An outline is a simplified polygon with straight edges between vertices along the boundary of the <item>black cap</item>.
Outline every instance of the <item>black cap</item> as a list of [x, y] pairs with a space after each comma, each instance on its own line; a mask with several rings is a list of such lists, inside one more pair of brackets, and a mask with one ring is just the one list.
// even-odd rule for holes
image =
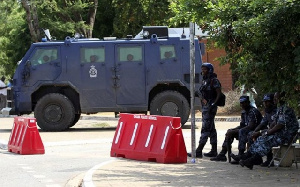
[[240, 103], [248, 101], [250, 101], [249, 98], [249, 96], [241, 96], [239, 100], [240, 100]]
[[273, 101], [274, 95], [273, 93], [268, 93], [264, 95], [263, 100], [264, 101]]

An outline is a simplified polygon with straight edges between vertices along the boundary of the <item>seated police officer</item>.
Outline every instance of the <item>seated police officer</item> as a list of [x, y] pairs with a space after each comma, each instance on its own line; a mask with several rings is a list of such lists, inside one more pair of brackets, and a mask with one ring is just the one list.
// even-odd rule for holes
[[[239, 100], [240, 101], [240, 105], [243, 110], [241, 114], [241, 121], [239, 126], [232, 129], [228, 129], [226, 135], [225, 134], [225, 139], [222, 145], [222, 149], [220, 153], [215, 157], [210, 159], [212, 161], [227, 161], [227, 157], [225, 156], [227, 152], [227, 151], [231, 152], [231, 145], [234, 139], [235, 138], [239, 140], [238, 148], [239, 150], [239, 154], [243, 154], [246, 149], [246, 145], [247, 141], [248, 141], [247, 136], [249, 132], [254, 130], [259, 124], [262, 118], [261, 114], [257, 109], [250, 105], [250, 103], [249, 96], [241, 96]], [[234, 164], [238, 164], [238, 162], [231, 162]]]
[[293, 139], [299, 128], [299, 126], [294, 110], [286, 105], [284, 101], [285, 94], [284, 92], [280, 93], [276, 92], [274, 96], [274, 103], [279, 105], [276, 112], [274, 116], [274, 121], [269, 129], [265, 131], [261, 132], [261, 136], [259, 136], [256, 140], [250, 147], [248, 151], [240, 157], [241, 159], [239, 162], [242, 167], [246, 166], [250, 169], [253, 169], [253, 165], [262, 163], [262, 157], [266, 155], [271, 151], [273, 147], [279, 146], [283, 144], [288, 143]]
[[[276, 114], [277, 108], [274, 103], [273, 98], [274, 98], [274, 94], [272, 93], [267, 93], [269, 94], [265, 94], [263, 98], [263, 103], [265, 108], [264, 112], [265, 112], [264, 116], [261, 121], [259, 125], [255, 128], [255, 130], [250, 132], [248, 135], [248, 146], [250, 147], [253, 143], [255, 139], [259, 136], [260, 136], [262, 131], [268, 129], [273, 122], [273, 118], [272, 116]], [[271, 150], [267, 155], [267, 159], [265, 162], [260, 165], [264, 167], [265, 167], [269, 165], [273, 157], [273, 154]], [[230, 156], [235, 160], [238, 162], [240, 159], [240, 155], [236, 155], [232, 154]], [[270, 165], [274, 166], [274, 162]]]

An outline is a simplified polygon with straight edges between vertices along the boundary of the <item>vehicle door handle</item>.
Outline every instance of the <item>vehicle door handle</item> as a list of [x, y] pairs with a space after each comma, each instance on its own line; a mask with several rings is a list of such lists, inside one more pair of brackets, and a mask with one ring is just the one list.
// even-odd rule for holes
[[112, 68], [111, 66], [111, 71], [115, 72], [119, 71], [119, 68], [114, 66]]
[[112, 77], [113, 79], [120, 80], [120, 75], [116, 75]]

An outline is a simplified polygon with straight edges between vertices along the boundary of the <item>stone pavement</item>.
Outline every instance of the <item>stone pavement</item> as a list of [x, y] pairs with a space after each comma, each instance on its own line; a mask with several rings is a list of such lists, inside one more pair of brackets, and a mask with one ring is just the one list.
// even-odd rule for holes
[[[274, 167], [270, 168], [264, 168], [260, 166], [255, 166], [253, 170], [237, 165], [233, 165], [227, 162], [215, 162], [211, 161], [206, 157], [200, 159], [196, 159], [196, 163], [191, 163], [191, 158], [188, 158], [187, 163], [179, 164], [164, 164], [153, 162], [149, 162], [119, 158], [114, 158], [110, 161], [105, 163], [100, 163], [89, 170], [82, 179], [81, 185], [87, 187], [92, 187], [123, 186], [127, 187], [154, 186], [270, 186], [296, 186], [300, 187], [300, 169], [296, 169], [295, 164], [290, 167], [285, 168], [281, 167], [276, 171]], [[224, 139], [225, 133], [228, 128], [232, 128], [240, 124], [235, 119], [239, 117], [216, 117], [216, 126], [218, 133], [218, 149], [220, 152], [222, 143]], [[183, 133], [186, 147], [188, 152], [191, 150], [191, 134], [190, 129], [184, 128]], [[196, 132], [196, 141], [197, 143], [200, 135], [201, 123], [196, 123], [197, 127]], [[210, 145], [208, 141], [203, 151], [207, 153], [210, 149]], [[237, 153], [237, 140], [233, 144], [233, 153]], [[222, 118], [228, 120], [219, 120]]]
[[275, 186], [300, 186], [300, 171], [293, 166], [290, 168], [280, 168], [276, 171], [275, 168], [264, 168], [256, 165], [253, 170], [249, 170], [238, 165], [233, 165], [227, 162], [211, 162], [208, 158], [198, 159], [196, 163], [191, 163], [189, 158], [187, 164], [164, 164], [131, 160], [121, 158], [117, 158], [110, 162], [102, 165], [95, 169], [92, 175], [92, 181], [84, 181], [82, 186], [95, 186], [99, 187], [116, 186], [134, 187], [147, 186], [266, 186], [270, 185]]

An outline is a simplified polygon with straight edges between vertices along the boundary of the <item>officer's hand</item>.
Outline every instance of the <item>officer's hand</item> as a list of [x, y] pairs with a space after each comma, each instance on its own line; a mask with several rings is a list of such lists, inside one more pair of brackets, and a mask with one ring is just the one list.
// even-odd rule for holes
[[255, 139], [262, 134], [259, 133], [261, 132], [253, 132], [251, 137], [253, 138], [251, 139]]

